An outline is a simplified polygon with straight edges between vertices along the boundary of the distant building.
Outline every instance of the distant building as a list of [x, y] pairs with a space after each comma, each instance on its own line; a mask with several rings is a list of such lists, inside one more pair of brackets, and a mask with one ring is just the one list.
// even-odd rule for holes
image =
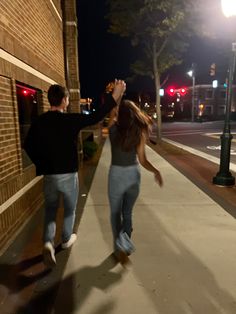
[[[200, 84], [195, 86], [194, 109], [194, 114], [195, 118], [203, 117], [202, 118], [215, 120], [224, 118], [226, 110], [226, 88], [223, 84], [215, 88], [209, 84]], [[185, 95], [181, 95], [177, 92], [174, 92], [173, 95], [166, 95], [161, 98], [162, 107], [162, 111], [163, 117], [171, 117], [177, 119], [190, 119], [192, 112], [192, 87], [187, 87]], [[234, 85], [233, 88], [231, 110], [231, 118], [234, 119], [236, 118], [236, 85]]]
[[79, 110], [80, 89], [78, 68], [76, 0], [43, 0], [39, 1], [29, 0], [20, 0], [16, 1], [0, 1], [1, 24], [0, 29], [0, 163], [0, 251], [4, 250], [24, 224], [42, 205], [43, 201], [41, 192], [42, 188], [42, 177], [35, 177], [35, 169], [22, 148], [25, 136], [33, 119], [41, 113], [48, 110], [47, 90], [51, 84], [58, 84], [67, 85], [70, 92], [70, 111], [74, 112]]

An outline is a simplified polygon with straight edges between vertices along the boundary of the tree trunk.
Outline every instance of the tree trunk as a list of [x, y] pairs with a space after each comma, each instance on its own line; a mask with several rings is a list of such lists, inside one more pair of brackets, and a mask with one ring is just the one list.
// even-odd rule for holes
[[160, 78], [158, 74], [159, 73], [156, 73], [155, 78], [155, 84], [156, 100], [156, 104], [157, 122], [157, 128], [156, 141], [159, 143], [162, 137], [161, 131], [162, 126], [162, 122], [160, 100]]
[[161, 118], [160, 97], [160, 77], [158, 71], [157, 61], [157, 57], [156, 42], [154, 42], [153, 45], [153, 69], [154, 77], [155, 89], [156, 101], [155, 101], [157, 117], [157, 126], [156, 141], [157, 143], [160, 142], [161, 138], [161, 123], [162, 125]]

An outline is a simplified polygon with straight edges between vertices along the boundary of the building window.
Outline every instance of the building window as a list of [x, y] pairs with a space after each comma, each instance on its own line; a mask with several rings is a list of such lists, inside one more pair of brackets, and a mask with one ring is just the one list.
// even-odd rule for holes
[[224, 115], [226, 110], [226, 106], [219, 106], [218, 113], [221, 117], [222, 116]]
[[30, 126], [33, 121], [38, 115], [38, 108], [39, 108], [38, 104], [39, 94], [41, 92], [31, 87], [24, 85], [20, 83], [17, 83], [16, 86], [17, 102], [18, 108], [19, 122], [20, 134], [20, 138], [22, 150], [22, 160], [23, 168], [24, 168], [31, 164], [31, 161], [27, 155], [23, 148], [24, 142], [26, 136]]
[[204, 112], [205, 115], [209, 116], [213, 115], [212, 114], [213, 109], [212, 106], [206, 106]]
[[208, 99], [212, 99], [213, 97], [213, 90], [206, 90], [206, 98]]
[[226, 91], [221, 91], [220, 93], [220, 97], [221, 99], [225, 99], [226, 97]]

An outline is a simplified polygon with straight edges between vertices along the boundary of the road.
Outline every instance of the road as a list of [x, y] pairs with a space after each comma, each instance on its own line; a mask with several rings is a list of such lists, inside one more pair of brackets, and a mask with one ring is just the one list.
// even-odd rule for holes
[[[217, 158], [220, 158], [220, 136], [222, 133], [224, 125], [224, 121], [212, 121], [210, 122], [197, 123], [187, 122], [171, 122], [163, 123], [162, 128], [162, 135], [163, 139], [167, 139], [192, 148], [199, 151]], [[231, 144], [231, 163], [236, 164], [236, 121], [231, 121], [231, 131], [233, 138]], [[156, 133], [156, 129], [154, 126], [152, 135]]]

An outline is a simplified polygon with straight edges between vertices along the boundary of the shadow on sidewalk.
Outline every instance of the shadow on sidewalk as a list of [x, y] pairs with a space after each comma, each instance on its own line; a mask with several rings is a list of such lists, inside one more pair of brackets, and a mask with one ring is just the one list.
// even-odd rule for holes
[[16, 313], [18, 306], [24, 302], [24, 298], [23, 295], [26, 296], [32, 288], [36, 282], [40, 280], [49, 274], [51, 270], [39, 268], [37, 264], [40, 264], [42, 261], [42, 255], [38, 255], [31, 258], [26, 259], [14, 264], [0, 264], [0, 293], [1, 297], [0, 310], [1, 313]]
[[[8, 248], [1, 257], [0, 266], [0, 314], [7, 314], [18, 313], [17, 309], [19, 309], [19, 313], [37, 313], [44, 314], [48, 312], [41, 308], [40, 302], [37, 302], [37, 299], [46, 303], [45, 308], [50, 308], [54, 301], [69, 255], [69, 251], [61, 253], [61, 246], [56, 247], [56, 251], [58, 264], [55, 270], [51, 271], [45, 270], [42, 260], [42, 254], [38, 255], [42, 249], [43, 207], [32, 216], [32, 217], [20, 232], [14, 241]], [[79, 170], [80, 184], [80, 192], [74, 232], [78, 231], [80, 221], [86, 199], [83, 195], [87, 195], [91, 184], [102, 149], [102, 144], [93, 159], [83, 163]], [[60, 244], [60, 234], [62, 227], [63, 217], [63, 211], [59, 207], [57, 217], [57, 230], [55, 242]], [[18, 264], [13, 264], [14, 260], [20, 261]], [[31, 307], [36, 303], [37, 309]], [[48, 290], [49, 282], [51, 285]], [[31, 296], [33, 299], [31, 303]], [[37, 256], [31, 257], [33, 255]]]
[[213, 178], [219, 170], [219, 166], [215, 163], [204, 158], [191, 153], [184, 150], [169, 143], [163, 141], [157, 145], [149, 144], [150, 148], [156, 152], [161, 156], [175, 168], [179, 171], [199, 188], [205, 193], [209, 196], [222, 207], [231, 215], [236, 219], [236, 186], [230, 186], [226, 187], [222, 186], [218, 186], [212, 183]]
[[[59, 287], [59, 292], [57, 295], [56, 303], [54, 306], [52, 303], [51, 297], [55, 295], [55, 291], [57, 291], [58, 286], [58, 282], [55, 283], [47, 289], [45, 289], [34, 298], [31, 299], [30, 303], [18, 310], [17, 314], [65, 314], [69, 314], [80, 309], [88, 297], [92, 289], [95, 288], [105, 291], [109, 287], [122, 279], [122, 273], [126, 271], [123, 267], [119, 273], [116, 273], [111, 271], [117, 264], [113, 256], [109, 255], [102, 263], [95, 267], [89, 266], [81, 268], [61, 281], [61, 290]], [[113, 306], [112, 302], [106, 302], [106, 304], [102, 305], [100, 309], [96, 309], [95, 314], [105, 314], [109, 312]]]
[[[162, 219], [158, 219], [148, 205], [136, 207], [135, 215], [138, 215], [135, 233], [135, 241], [137, 249], [134, 263], [134, 271], [141, 280], [148, 291], [151, 298], [157, 310], [164, 314], [168, 314], [174, 309], [176, 314], [189, 313], [196, 313], [219, 314], [223, 313], [232, 314], [236, 313], [236, 300], [233, 296], [235, 292], [229, 293], [231, 290], [228, 285], [228, 291], [224, 289], [225, 280], [222, 273], [227, 273], [227, 266], [223, 263], [217, 262], [217, 252], [224, 248], [219, 246], [214, 249], [214, 242], [217, 247], [217, 241], [211, 232], [204, 234], [198, 233], [197, 229], [186, 231], [191, 228], [185, 226], [189, 222], [179, 221], [173, 222], [176, 211], [174, 207], [167, 216], [161, 215]], [[143, 264], [147, 265], [148, 273], [143, 270]], [[164, 226], [163, 221], [168, 222], [169, 230]], [[180, 225], [172, 231], [171, 229], [172, 223], [176, 226]], [[201, 252], [207, 252], [212, 249], [211, 253], [201, 255]], [[196, 248], [188, 244], [196, 242]], [[220, 263], [211, 270], [210, 265], [215, 265], [215, 264]], [[141, 245], [141, 240], [145, 241], [145, 245]], [[196, 233], [195, 238], [190, 235]], [[150, 230], [147, 233], [142, 230]], [[219, 271], [216, 278], [216, 270]], [[140, 223], [142, 221], [142, 229]], [[198, 224], [196, 221], [196, 229]], [[194, 252], [198, 252], [197, 256]], [[184, 239], [184, 242], [179, 239]]]
[[22, 261], [16, 264], [0, 264], [0, 285], [6, 287], [9, 291], [10, 289], [10, 293], [15, 293], [20, 291], [29, 285], [39, 280], [45, 276], [51, 271], [47, 269], [46, 269], [38, 273], [27, 276], [23, 272], [30, 268], [34, 265], [42, 262], [42, 255], [39, 255]]
[[[182, 198], [178, 204], [172, 202], [170, 196], [175, 192], [170, 190], [177, 186], [166, 186], [168, 199], [161, 197], [162, 190], [156, 200], [152, 205], [147, 204], [148, 199], [142, 199], [142, 191], [134, 210], [134, 231], [133, 238], [137, 250], [131, 257], [135, 274], [140, 280], [157, 312], [163, 314], [203, 313], [212, 314], [219, 314], [223, 313], [236, 314], [236, 289], [231, 294], [233, 280], [228, 285], [222, 273], [230, 277], [229, 264], [232, 268], [233, 275], [235, 262], [230, 264], [225, 263], [224, 255], [218, 253], [225, 250], [222, 243], [227, 242], [227, 238], [222, 242], [217, 243], [215, 228], [220, 227], [222, 223], [218, 220], [210, 225], [206, 223], [203, 229], [198, 229], [199, 224], [205, 221], [198, 213], [194, 222], [194, 209], [189, 211], [189, 218], [186, 222], [181, 219], [181, 208], [188, 207], [189, 203], [185, 204]], [[109, 247], [111, 240], [108, 235], [110, 227], [108, 204], [103, 204], [104, 210], [93, 210], [97, 217], [104, 240]], [[95, 205], [97, 198], [96, 191], [92, 190], [89, 194]], [[109, 171], [100, 163], [99, 173], [105, 174]], [[179, 193], [183, 196], [186, 191], [184, 185]], [[224, 230], [218, 229], [220, 233], [224, 236]], [[197, 230], [205, 230], [205, 235]], [[150, 174], [150, 186], [153, 179]], [[191, 243], [196, 246], [191, 248]], [[217, 257], [222, 259], [217, 262]], [[216, 217], [220, 216], [216, 212]], [[196, 229], [191, 230], [191, 226]]]

